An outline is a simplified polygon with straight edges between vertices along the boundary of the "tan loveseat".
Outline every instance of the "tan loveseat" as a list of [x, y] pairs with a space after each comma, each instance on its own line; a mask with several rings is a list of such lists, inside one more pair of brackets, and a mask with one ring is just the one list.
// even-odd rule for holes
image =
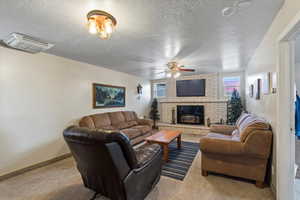
[[152, 128], [153, 125], [152, 120], [142, 119], [138, 119], [136, 113], [132, 111], [119, 111], [117, 112], [111, 112], [91, 115], [83, 117], [79, 122], [79, 126], [88, 128], [93, 129], [100, 129], [110, 131], [120, 131], [127, 135], [130, 140], [132, 145], [142, 142], [145, 138], [151, 135], [153, 131]]
[[270, 129], [270, 125], [263, 119], [251, 114], [244, 113], [238, 120], [235, 126], [219, 125], [212, 126], [208, 135], [201, 139], [200, 143], [200, 147], [202, 154], [202, 175], [207, 176], [209, 172], [213, 172], [238, 177], [255, 180], [257, 187], [263, 187], [266, 174], [267, 163], [271, 152], [272, 138], [272, 133]]

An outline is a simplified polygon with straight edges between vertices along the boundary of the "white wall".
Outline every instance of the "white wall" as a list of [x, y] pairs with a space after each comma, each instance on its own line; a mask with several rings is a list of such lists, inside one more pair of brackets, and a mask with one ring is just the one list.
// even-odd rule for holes
[[292, 19], [300, 10], [300, 0], [286, 0], [284, 5], [275, 18], [271, 26], [268, 31], [265, 35], [262, 42], [256, 50], [254, 55], [250, 61], [246, 71], [246, 104], [249, 111], [261, 116], [267, 119], [271, 123], [273, 130], [274, 134], [274, 138], [273, 161], [274, 173], [272, 177], [272, 187], [274, 191], [276, 187], [275, 177], [276, 171], [276, 135], [279, 134], [276, 130], [276, 118], [278, 113], [276, 113], [276, 100], [277, 94], [273, 95], [262, 95], [262, 100], [257, 100], [248, 97], [248, 90], [249, 86], [253, 81], [255, 79], [262, 76], [262, 73], [267, 72], [276, 72], [276, 63], [278, 58], [277, 49], [277, 40], [279, 36], [284, 29], [287, 25]]
[[[134, 110], [140, 115], [147, 114], [150, 101], [150, 82], [134, 76], [100, 67], [94, 66], [55, 56], [41, 53], [33, 55], [0, 47], [0, 159], [0, 176], [5, 174], [58, 156], [67, 153], [68, 150], [62, 137], [62, 131], [68, 125], [75, 123], [83, 116], [95, 113], [122, 110]], [[92, 82], [122, 86], [126, 86], [126, 108], [101, 109], [92, 109]], [[139, 101], [136, 91], [136, 87], [140, 82], [143, 87], [143, 95]]]

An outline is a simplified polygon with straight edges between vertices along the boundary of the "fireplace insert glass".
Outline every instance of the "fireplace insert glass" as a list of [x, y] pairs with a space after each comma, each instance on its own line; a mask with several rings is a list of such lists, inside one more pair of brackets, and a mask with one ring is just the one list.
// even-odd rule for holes
[[204, 106], [198, 105], [179, 105], [181, 106], [177, 106], [177, 123], [182, 124], [190, 124], [199, 125], [203, 125], [205, 124], [204, 117]]

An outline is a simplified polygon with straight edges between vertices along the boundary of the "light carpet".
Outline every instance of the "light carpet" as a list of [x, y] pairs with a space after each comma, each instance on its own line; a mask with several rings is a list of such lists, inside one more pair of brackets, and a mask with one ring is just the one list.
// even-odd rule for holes
[[[160, 182], [148, 196], [145, 200], [232, 200], [273, 200], [274, 198], [270, 189], [269, 188], [261, 189], [256, 188], [253, 184], [246, 182], [230, 179], [225, 177], [210, 175], [206, 177], [201, 176], [201, 153], [199, 151], [183, 182], [181, 181], [162, 176]], [[87, 200], [93, 196], [93, 192], [83, 187], [80, 175], [77, 170], [73, 159], [70, 158], [51, 165], [47, 166], [4, 181], [0, 182], [0, 199], [3, 200]], [[194, 141], [198, 141], [198, 138], [184, 136], [183, 139], [188, 139]], [[100, 197], [96, 200], [103, 200], [107, 198]]]

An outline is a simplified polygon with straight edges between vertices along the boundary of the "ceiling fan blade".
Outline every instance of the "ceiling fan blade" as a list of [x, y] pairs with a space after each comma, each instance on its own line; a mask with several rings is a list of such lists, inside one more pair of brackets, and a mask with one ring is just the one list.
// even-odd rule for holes
[[195, 69], [182, 69], [181, 67], [180, 71], [193, 72], [195, 72]]

